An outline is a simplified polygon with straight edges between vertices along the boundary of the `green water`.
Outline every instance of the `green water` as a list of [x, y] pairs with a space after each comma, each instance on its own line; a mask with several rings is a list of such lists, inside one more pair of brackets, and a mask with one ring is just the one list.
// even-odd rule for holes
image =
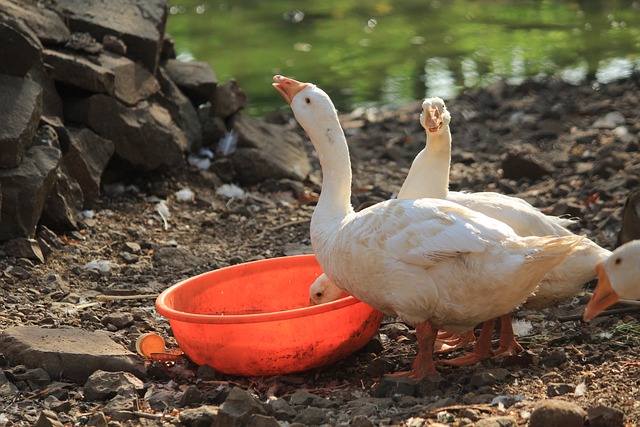
[[640, 68], [640, 1], [559, 1], [505, 0], [501, 1], [443, 0], [424, 1], [352, 0], [295, 1], [290, 0], [171, 0], [171, 10], [166, 31], [174, 37], [180, 60], [192, 58], [210, 63], [222, 83], [234, 77], [249, 97], [248, 115], [258, 116], [284, 106], [284, 101], [271, 86], [272, 76], [278, 74], [317, 84], [328, 92], [339, 110], [345, 112], [364, 106], [392, 106], [429, 96], [440, 96], [447, 99], [466, 89], [486, 85], [497, 78], [505, 78], [514, 84], [528, 77], [558, 75], [573, 83], [606, 82], [623, 77]]

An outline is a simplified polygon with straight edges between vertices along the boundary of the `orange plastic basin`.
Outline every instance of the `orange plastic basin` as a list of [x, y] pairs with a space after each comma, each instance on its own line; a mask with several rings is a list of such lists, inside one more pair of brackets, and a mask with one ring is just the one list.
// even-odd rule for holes
[[164, 291], [157, 299], [156, 306], [159, 313], [168, 318], [176, 341], [189, 358], [198, 365], [206, 364], [226, 374], [248, 376], [283, 374], [315, 368], [332, 363], [363, 347], [379, 329], [382, 313], [350, 296], [329, 303], [309, 306], [309, 287], [322, 272], [313, 255], [301, 255], [257, 261], [224, 268], [199, 275], [181, 282]]

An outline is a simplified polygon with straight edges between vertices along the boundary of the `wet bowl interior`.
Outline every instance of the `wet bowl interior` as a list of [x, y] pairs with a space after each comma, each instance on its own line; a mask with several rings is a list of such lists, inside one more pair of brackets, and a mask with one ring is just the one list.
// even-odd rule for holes
[[206, 364], [226, 374], [250, 376], [284, 374], [324, 366], [345, 357], [364, 346], [378, 330], [383, 314], [350, 296], [329, 303], [309, 306], [309, 287], [322, 272], [313, 255], [301, 255], [256, 261], [224, 268], [192, 277], [169, 288], [157, 298], [156, 306], [159, 313], [168, 318], [176, 341], [189, 358], [199, 365]]

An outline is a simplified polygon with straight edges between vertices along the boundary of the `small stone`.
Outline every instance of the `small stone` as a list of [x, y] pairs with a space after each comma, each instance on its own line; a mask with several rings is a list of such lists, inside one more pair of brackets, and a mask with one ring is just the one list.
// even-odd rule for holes
[[417, 396], [425, 396], [440, 395], [442, 390], [446, 389], [450, 384], [447, 380], [442, 377], [438, 376], [433, 376], [424, 378], [418, 383], [417, 390]]
[[108, 426], [108, 422], [105, 415], [102, 411], [100, 411], [89, 416], [88, 420], [87, 421], [87, 426], [96, 427], [106, 427]]
[[404, 396], [402, 395], [412, 396], [416, 394], [418, 382], [409, 378], [401, 377], [383, 377], [377, 387], [373, 391], [373, 395], [376, 397], [392, 397], [397, 395]]
[[204, 397], [202, 393], [198, 388], [198, 387], [194, 385], [190, 385], [184, 392], [179, 400], [178, 405], [182, 407], [186, 406], [199, 404], [204, 401]]
[[514, 427], [518, 425], [517, 421], [514, 417], [504, 416], [493, 417], [485, 418], [480, 420], [475, 423], [475, 427]]
[[391, 323], [384, 326], [380, 328], [380, 333], [387, 335], [390, 339], [395, 340], [401, 336], [405, 337], [409, 335], [411, 330], [406, 324], [397, 322], [399, 323]]
[[35, 427], [64, 427], [63, 423], [59, 421], [57, 416], [53, 411], [45, 410], [41, 412], [36, 421], [33, 425]]
[[575, 388], [573, 385], [564, 383], [551, 383], [547, 385], [547, 393], [548, 397], [554, 397], [567, 394], [573, 392]]
[[122, 252], [118, 255], [124, 260], [125, 264], [134, 264], [138, 262], [139, 261], [139, 257], [138, 255], [127, 252]]
[[101, 320], [101, 323], [106, 326], [109, 325], [113, 325], [118, 330], [123, 329], [130, 326], [134, 323], [134, 316], [130, 313], [113, 313], [105, 315]]
[[297, 411], [285, 400], [280, 398], [269, 401], [268, 404], [271, 408], [273, 416], [278, 420], [282, 421], [289, 422], [297, 415]]
[[394, 371], [395, 365], [392, 361], [385, 357], [378, 357], [373, 359], [366, 368], [366, 372], [370, 377], [375, 378], [380, 377], [385, 374]]
[[128, 391], [134, 394], [139, 390], [143, 390], [145, 387], [143, 382], [128, 372], [110, 372], [97, 370], [89, 377], [83, 388], [85, 400], [90, 401], [101, 401], [113, 398], [121, 391]]
[[217, 416], [215, 425], [226, 426], [238, 426], [245, 425], [253, 414], [257, 414], [266, 415], [266, 411], [260, 401], [248, 392], [237, 387], [232, 388], [223, 404], [221, 406]]
[[472, 387], [476, 388], [480, 388], [484, 386], [492, 386], [496, 384], [496, 379], [493, 374], [488, 372], [483, 371], [474, 374], [471, 378], [469, 383]]
[[574, 403], [555, 399], [541, 401], [534, 410], [531, 415], [529, 423], [529, 427], [547, 427], [552, 426], [575, 427], [583, 427], [585, 418], [587, 414], [582, 408]]
[[249, 427], [280, 427], [280, 424], [274, 417], [260, 414], [255, 414], [251, 416], [251, 417], [247, 425]]
[[292, 422], [299, 423], [306, 425], [318, 425], [326, 423], [328, 418], [326, 411], [320, 408], [314, 407], [307, 407], [298, 413]]
[[504, 178], [517, 180], [523, 178], [527, 178], [531, 180], [536, 181], [547, 175], [551, 174], [555, 169], [552, 165], [547, 163], [541, 159], [537, 152], [530, 150], [520, 150], [507, 153], [501, 163]]
[[215, 380], [217, 375], [217, 371], [212, 367], [208, 365], [200, 365], [197, 370], [196, 373], [196, 377], [201, 380], [204, 381], [208, 381]]
[[352, 418], [350, 425], [353, 427], [373, 427], [374, 423], [367, 416], [363, 415], [357, 415]]
[[220, 409], [216, 406], [204, 405], [193, 409], [184, 409], [180, 411], [179, 418], [181, 423], [188, 427], [210, 427], [215, 425], [216, 418]]
[[141, 251], [141, 247], [140, 244], [133, 242], [125, 242], [124, 245], [124, 250], [129, 253], [133, 254], [137, 254]]
[[541, 363], [545, 366], [549, 368], [557, 367], [565, 363], [567, 359], [566, 353], [561, 350], [556, 350], [541, 359]]
[[17, 381], [23, 381], [27, 382], [32, 390], [37, 390], [43, 388], [50, 383], [51, 383], [51, 379], [48, 373], [42, 368], [36, 368], [32, 369], [28, 369], [21, 373], [15, 373], [14, 376]]

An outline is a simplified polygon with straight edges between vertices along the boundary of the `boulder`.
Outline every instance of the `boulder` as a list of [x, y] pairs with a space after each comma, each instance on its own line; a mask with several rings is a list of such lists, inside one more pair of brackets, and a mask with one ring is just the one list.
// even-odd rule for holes
[[41, 44], [33, 32], [23, 23], [10, 17], [0, 15], [0, 74], [6, 74], [20, 77], [24, 77], [29, 70], [36, 64], [40, 62], [42, 48]]
[[159, 104], [168, 110], [174, 121], [184, 132], [188, 140], [190, 151], [195, 151], [202, 145], [202, 129], [197, 111], [191, 102], [180, 90], [169, 77], [166, 71], [163, 67], [159, 67], [157, 74], [157, 78], [160, 84], [161, 90], [155, 97]]
[[9, 240], [2, 245], [4, 252], [11, 256], [18, 258], [24, 258], [39, 261], [40, 263], [44, 263], [45, 257], [37, 240], [21, 237], [19, 238]]
[[53, 230], [65, 231], [78, 229], [77, 216], [82, 209], [83, 205], [83, 194], [78, 182], [67, 173], [63, 166], [57, 170], [55, 183], [51, 193], [45, 204], [40, 221], [44, 225]]
[[131, 373], [139, 378], [146, 378], [146, 372], [140, 358], [136, 355], [110, 339], [106, 333], [92, 332], [74, 328], [65, 328], [51, 329], [34, 326], [15, 326], [5, 330], [0, 336], [0, 345], [11, 365], [24, 365], [30, 368], [42, 367], [53, 378], [64, 378], [74, 382], [83, 383], [97, 370], [113, 372], [122, 371]]
[[13, 17], [22, 21], [28, 26], [43, 44], [62, 44], [66, 42], [71, 34], [69, 30], [58, 13], [53, 10], [31, 3], [18, 0], [0, 0], [0, 16], [9, 17]]
[[6, 240], [16, 237], [34, 237], [36, 228], [45, 204], [53, 188], [56, 178], [56, 172], [61, 159], [61, 153], [59, 149], [47, 146], [35, 146], [27, 150], [24, 160], [19, 167], [8, 169], [0, 169], [0, 186], [3, 198], [0, 227], [0, 241]]
[[44, 69], [44, 64], [37, 64], [27, 73], [26, 78], [40, 85], [43, 91], [43, 101], [41, 114], [44, 116], [53, 116], [61, 118], [63, 117], [63, 110], [62, 101], [59, 95], [53, 79], [51, 77]]
[[66, 53], [45, 49], [43, 52], [44, 61], [48, 68], [49, 73], [54, 80], [72, 86], [96, 93], [115, 93], [115, 74], [109, 69], [95, 63], [80, 55]]
[[115, 152], [119, 157], [133, 165], [145, 170], [151, 170], [162, 167], [175, 168], [184, 168], [184, 158], [183, 153], [188, 150], [188, 142], [184, 133], [174, 123], [168, 111], [157, 103], [144, 101], [133, 107], [128, 107], [111, 97], [99, 94], [86, 98], [73, 100], [69, 99], [65, 104], [65, 116], [70, 120], [85, 124], [99, 135], [114, 142]]
[[63, 158], [63, 161], [70, 175], [78, 182], [85, 200], [91, 200], [97, 198], [100, 194], [100, 187], [102, 175], [110, 159], [114, 152], [114, 145], [112, 141], [101, 137], [89, 129], [85, 128], [67, 127], [68, 135], [68, 146]]
[[214, 98], [212, 102], [212, 107], [211, 114], [222, 119], [226, 119], [243, 109], [247, 107], [247, 99], [246, 95], [235, 79], [232, 79], [222, 85], [217, 86], [214, 94]]
[[150, 72], [155, 72], [158, 64], [164, 33], [168, 9], [167, 0], [151, 0], [142, 2], [135, 0], [99, 0], [95, 1], [77, 0], [57, 0], [56, 4], [58, 9], [68, 21], [71, 32], [88, 32], [97, 40], [103, 40], [105, 35], [112, 35], [121, 39], [127, 45], [127, 56], [135, 61], [140, 61]]
[[137, 62], [123, 56], [119, 56], [108, 52], [104, 52], [99, 56], [98, 61], [103, 67], [111, 71], [115, 77], [114, 88], [113, 92], [106, 92], [128, 105], [133, 105], [151, 96], [159, 91], [160, 85], [154, 76]]
[[21, 78], [5, 75], [0, 75], [0, 168], [15, 168], [22, 162], [26, 150], [31, 143], [36, 132], [42, 108], [42, 89], [37, 83]]
[[208, 64], [204, 62], [194, 61], [186, 62], [175, 59], [169, 59], [163, 64], [169, 76], [175, 83], [196, 106], [208, 102], [212, 103], [217, 84], [217, 78], [214, 72]]
[[297, 133], [281, 126], [268, 123], [242, 115], [237, 115], [234, 122], [234, 127], [238, 134], [238, 147], [236, 152], [229, 157], [237, 174], [237, 178], [241, 185], [251, 185], [265, 180], [269, 178], [275, 179], [288, 178], [296, 180], [304, 180], [312, 169], [304, 147], [304, 139]]

